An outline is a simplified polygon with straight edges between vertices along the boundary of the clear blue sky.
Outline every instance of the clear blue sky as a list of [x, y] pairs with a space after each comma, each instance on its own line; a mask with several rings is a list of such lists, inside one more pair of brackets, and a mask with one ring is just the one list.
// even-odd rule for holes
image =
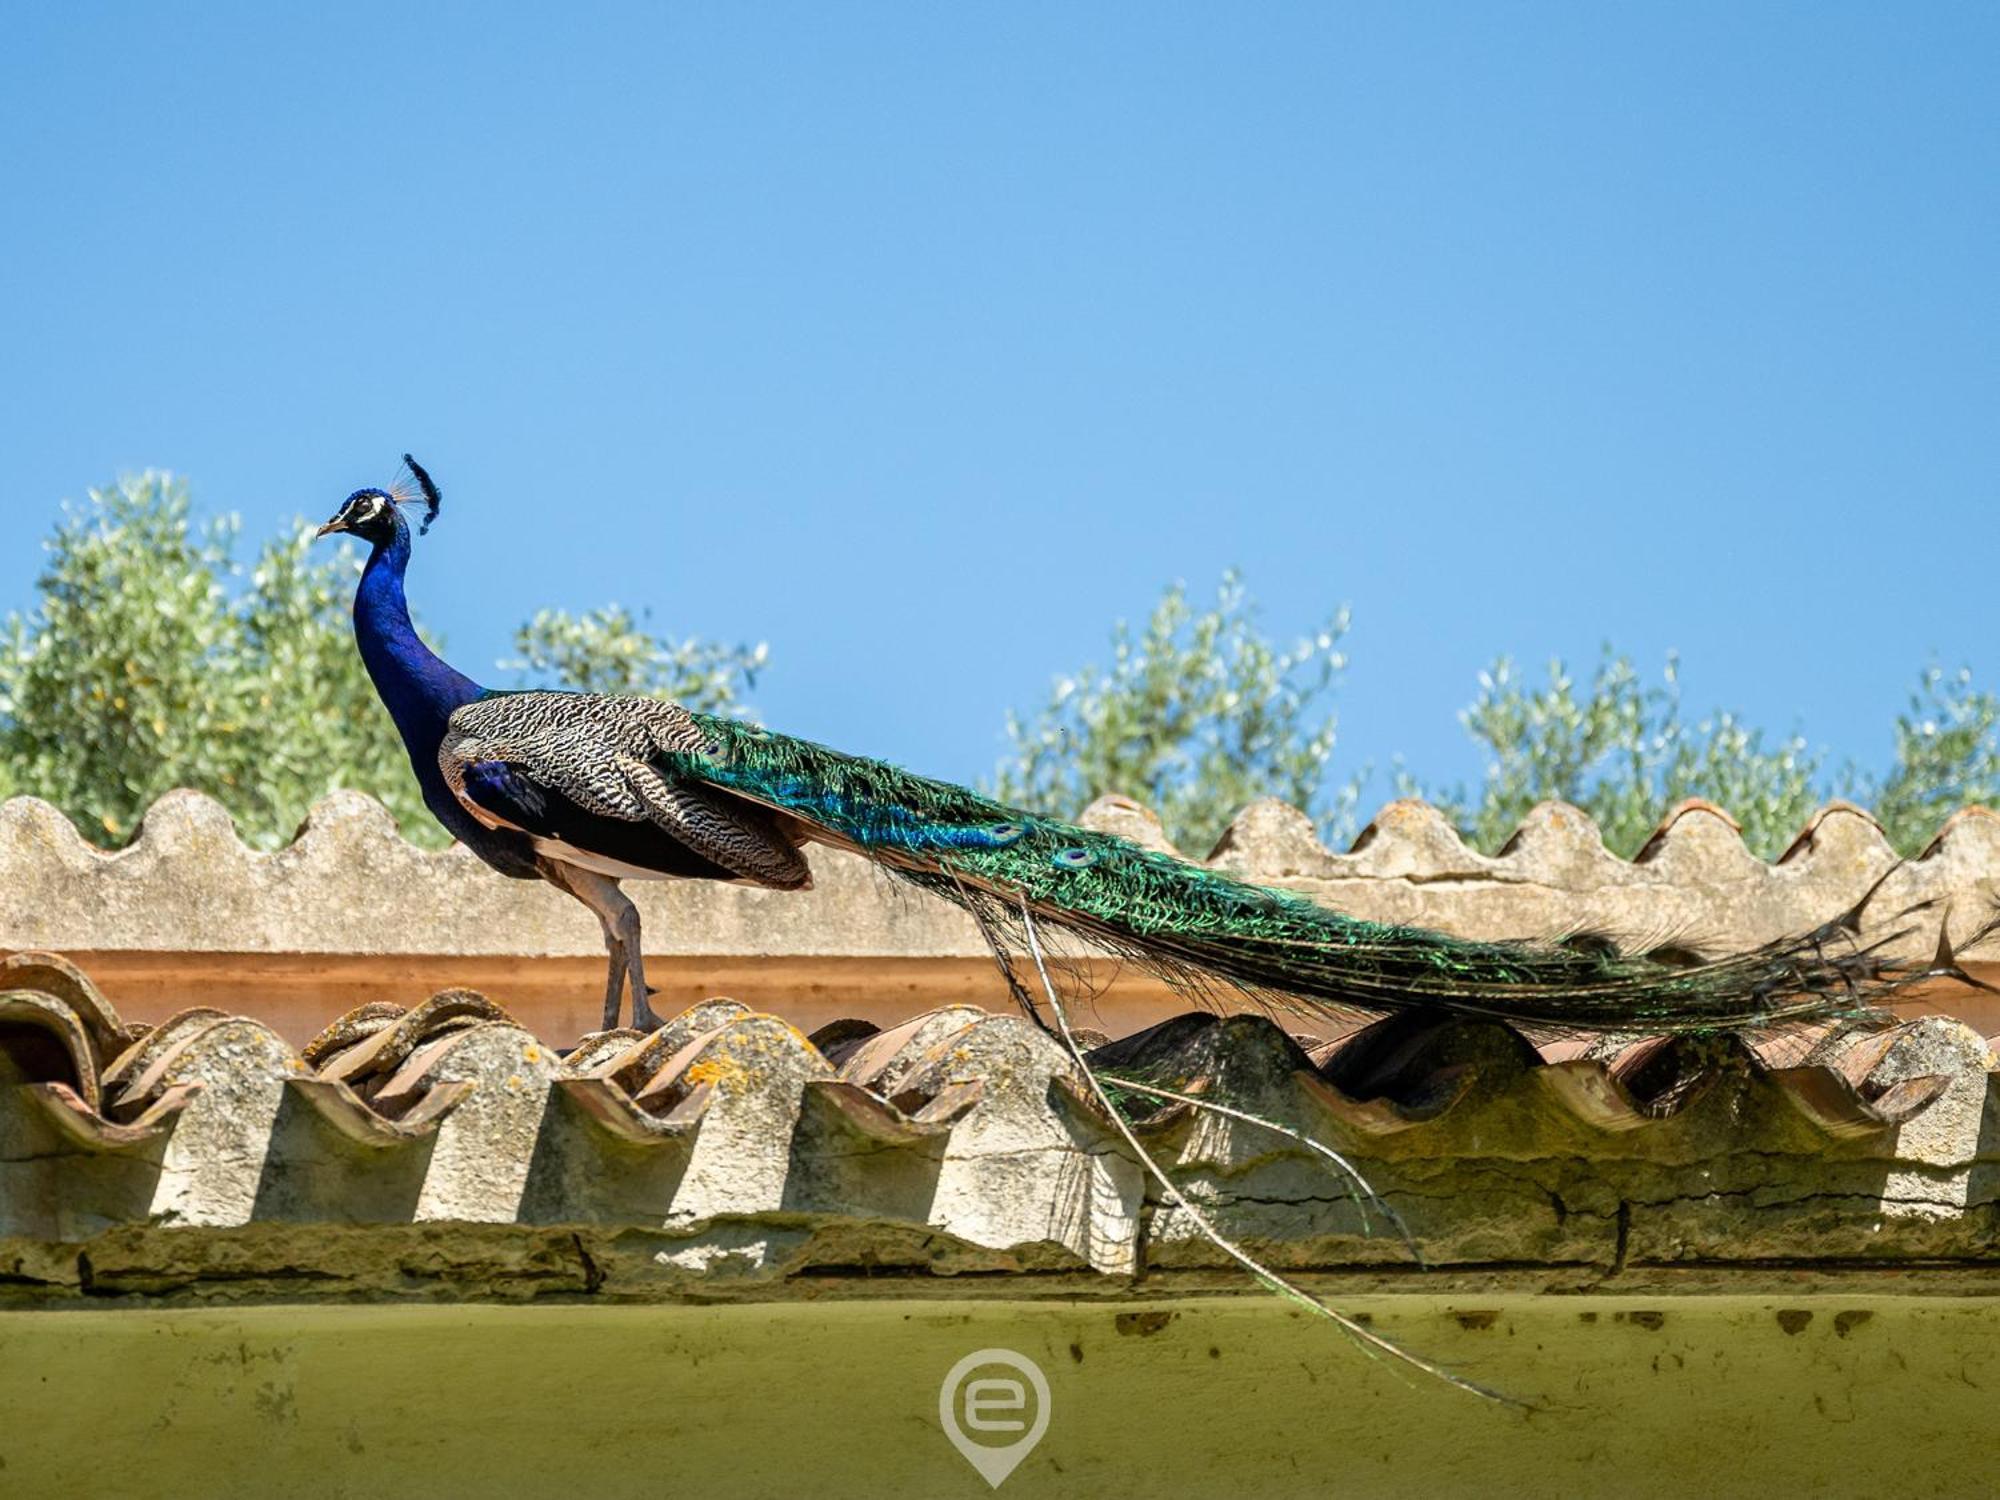
[[1995, 419], [2000, 412], [2000, 8], [1992, 5], [1010, 5], [984, 6], [16, 6], [0, 56], [0, 512], [0, 608], [25, 604], [56, 502], [128, 468], [171, 466], [257, 534], [388, 476], [406, 446], [439, 474], [449, 505], [412, 573], [419, 609], [477, 677], [532, 608], [627, 602], [670, 630], [771, 642], [774, 663], [757, 703], [773, 725], [965, 779], [992, 767], [1006, 705], [1033, 703], [1177, 576], [1201, 591], [1234, 562], [1286, 636], [1353, 604], [1341, 763], [1402, 752], [1432, 779], [1475, 770], [1455, 716], [1490, 656], [1590, 658], [1608, 638], [1652, 668], [1679, 647], [1691, 706], [1722, 704], [1870, 763], [1887, 760], [1891, 714], [1932, 652], [2000, 686]]

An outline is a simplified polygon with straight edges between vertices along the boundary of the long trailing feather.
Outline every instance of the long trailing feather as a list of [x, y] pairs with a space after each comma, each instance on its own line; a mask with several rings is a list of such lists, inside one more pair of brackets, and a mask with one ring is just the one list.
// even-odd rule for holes
[[664, 774], [717, 787], [779, 811], [816, 840], [857, 852], [919, 887], [974, 911], [988, 928], [1018, 931], [1024, 905], [1038, 923], [1143, 966], [1197, 996], [1231, 990], [1282, 1007], [1312, 1012], [1380, 1011], [1425, 1007], [1561, 1031], [1693, 1032], [1858, 1014], [1900, 982], [1872, 947], [1858, 947], [1840, 918], [1804, 933], [1710, 961], [1674, 965], [1597, 943], [1479, 942], [1416, 927], [1370, 922], [1331, 911], [1298, 894], [1258, 886], [1107, 835], [1006, 806], [959, 786], [726, 719], [695, 714], [705, 751], [669, 753], [660, 764]]

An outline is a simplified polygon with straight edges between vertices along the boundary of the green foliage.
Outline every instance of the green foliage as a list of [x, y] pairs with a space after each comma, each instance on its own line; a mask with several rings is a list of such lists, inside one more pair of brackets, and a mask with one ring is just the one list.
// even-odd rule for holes
[[1263, 634], [1242, 583], [1233, 571], [1223, 576], [1214, 608], [1197, 612], [1178, 583], [1167, 590], [1137, 634], [1122, 620], [1114, 626], [1109, 668], [1088, 667], [1056, 682], [1049, 703], [1029, 720], [1010, 712], [1006, 724], [1012, 752], [996, 773], [992, 790], [1001, 800], [1054, 816], [1072, 816], [1096, 796], [1118, 792], [1142, 800], [1160, 814], [1170, 837], [1183, 849], [1205, 854], [1238, 809], [1258, 796], [1277, 796], [1323, 816], [1338, 816], [1343, 805], [1324, 788], [1336, 734], [1329, 703], [1346, 657], [1336, 648], [1347, 627], [1347, 612], [1338, 611], [1312, 637], [1280, 649]]
[[1896, 760], [1886, 774], [1874, 775], [1849, 764], [1829, 773], [1824, 757], [1796, 736], [1777, 742], [1723, 710], [1690, 724], [1682, 715], [1677, 660], [1670, 655], [1661, 685], [1643, 687], [1629, 660], [1606, 651], [1585, 693], [1560, 660], [1550, 662], [1544, 684], [1527, 687], [1504, 657], [1480, 677], [1480, 694], [1460, 718], [1488, 756], [1487, 777], [1476, 802], [1463, 794], [1410, 786], [1446, 807], [1477, 846], [1496, 849], [1537, 801], [1556, 798], [1582, 806], [1597, 820], [1611, 851], [1629, 857], [1640, 848], [1667, 809], [1689, 796], [1705, 797], [1736, 817], [1749, 848], [1768, 859], [1782, 852], [1813, 811], [1831, 795], [1870, 807], [1892, 844], [1905, 855], [1920, 852], [1950, 813], [1967, 804], [2000, 805], [2000, 700], [1973, 687], [1970, 672], [1927, 668], [1895, 726]]
[[7, 659], [0, 669], [0, 713], [4, 713], [6, 757], [14, 779], [118, 838], [130, 832], [139, 811], [174, 782], [161, 776], [162, 761], [183, 762], [182, 747], [190, 746], [204, 775], [219, 779], [219, 765], [207, 747], [230, 730], [234, 707], [213, 694], [206, 673], [231, 650], [219, 577], [231, 538], [227, 526], [190, 527], [186, 489], [166, 475], [150, 472], [108, 491], [92, 491], [90, 513], [67, 510], [51, 545], [52, 563], [41, 577], [42, 605], [35, 619], [9, 618]]
[[1906, 853], [1919, 852], [1950, 813], [1967, 804], [2000, 805], [2000, 700], [1973, 687], [1969, 670], [1963, 668], [1948, 676], [1934, 664], [1923, 673], [1904, 713], [1895, 722], [1896, 760], [1888, 774], [1875, 781], [1850, 776], [1853, 797], [1870, 803], [1893, 843]]
[[554, 682], [577, 690], [607, 694], [667, 696], [695, 709], [715, 713], [743, 713], [740, 697], [752, 689], [769, 656], [766, 644], [728, 647], [696, 638], [672, 641], [647, 633], [625, 608], [613, 604], [578, 616], [560, 610], [543, 610], [518, 629], [513, 642], [520, 657], [500, 664], [534, 682]]
[[[1886, 774], [1872, 775], [1848, 765], [1836, 771], [1800, 737], [1775, 738], [1726, 710], [1690, 720], [1681, 701], [1678, 660], [1670, 655], [1659, 683], [1645, 684], [1630, 660], [1607, 649], [1586, 683], [1558, 659], [1532, 684], [1504, 657], [1480, 675], [1478, 695], [1460, 719], [1485, 756], [1487, 773], [1476, 791], [1427, 785], [1400, 773], [1396, 789], [1440, 804], [1478, 848], [1497, 849], [1537, 802], [1553, 799], [1575, 803], [1594, 816], [1611, 851], [1630, 858], [1669, 808], [1686, 797], [1703, 796], [1734, 815], [1751, 850], [1777, 856], [1827, 796], [1843, 796], [1872, 808], [1900, 852], [1920, 852], [1952, 810], [1971, 804], [2000, 805], [2000, 698], [1973, 688], [1970, 673], [1927, 669], [1896, 725], [1896, 760]], [[1360, 778], [1330, 788], [1325, 777], [1334, 742], [1330, 699], [1344, 660], [1334, 648], [1347, 624], [1344, 610], [1313, 640], [1281, 652], [1262, 636], [1238, 578], [1228, 574], [1216, 609], [1196, 615], [1179, 585], [1167, 591], [1142, 634], [1116, 627], [1111, 664], [1058, 680], [1051, 702], [1030, 721], [1008, 716], [1013, 753], [994, 779], [996, 795], [1038, 812], [1067, 816], [1104, 791], [1123, 791], [1155, 807], [1182, 848], [1202, 852], [1237, 809], [1257, 795], [1277, 795], [1315, 812], [1331, 841], [1345, 834], [1361, 792]]]
[[306, 528], [266, 546], [245, 586], [233, 555], [238, 527], [232, 518], [194, 525], [185, 484], [164, 473], [152, 472], [91, 493], [86, 506], [67, 509], [51, 541], [35, 613], [10, 617], [0, 664], [0, 764], [13, 790], [44, 796], [97, 836], [124, 841], [153, 799], [179, 785], [205, 790], [227, 804], [248, 838], [268, 845], [292, 833], [313, 801], [337, 784], [359, 785], [381, 796], [411, 829], [423, 824], [403, 752], [359, 665], [345, 616], [357, 564], [351, 550], [308, 563]]
[[[314, 802], [338, 786], [360, 789], [382, 800], [411, 839], [438, 846], [446, 836], [422, 806], [408, 757], [367, 676], [353, 642], [349, 610], [360, 562], [351, 548], [313, 550], [313, 530], [301, 521], [264, 546], [247, 572], [237, 563], [235, 518], [195, 523], [185, 482], [153, 471], [90, 493], [84, 506], [68, 507], [50, 542], [36, 610], [10, 616], [0, 637], [0, 795], [34, 794], [59, 806], [90, 836], [115, 843], [129, 839], [152, 801], [175, 786], [203, 790], [228, 806], [246, 840], [269, 848], [290, 837]], [[577, 617], [544, 611], [517, 633], [520, 667], [571, 685], [609, 692], [670, 692], [699, 707], [731, 712], [765, 659], [765, 647], [725, 649], [697, 641], [666, 643], [642, 631], [627, 612], [612, 608]]]
[[[69, 506], [50, 540], [37, 609], [0, 626], [0, 793], [44, 796], [95, 836], [122, 842], [158, 795], [182, 785], [220, 798], [250, 841], [269, 846], [289, 837], [313, 802], [338, 785], [381, 798], [411, 837], [435, 843], [444, 836], [421, 806], [405, 754], [353, 648], [348, 612], [358, 560], [350, 549], [316, 554], [303, 522], [265, 545], [247, 571], [235, 561], [235, 519], [195, 523], [184, 483], [151, 471]], [[1676, 800], [1700, 794], [1731, 811], [1755, 851], [1775, 855], [1829, 792], [1871, 805], [1899, 850], [1917, 852], [1958, 806], [2000, 803], [2000, 698], [1975, 688], [1969, 673], [1927, 669], [1895, 726], [1895, 760], [1886, 772], [1833, 771], [1797, 737], [1777, 740], [1723, 711], [1692, 721], [1683, 714], [1675, 659], [1655, 685], [1608, 649], [1585, 684], [1558, 660], [1532, 685], [1504, 658], [1488, 670], [1462, 720], [1489, 763], [1477, 793], [1401, 785], [1441, 802], [1481, 847], [1495, 848], [1537, 801], [1560, 797], [1590, 811], [1613, 851], [1630, 856]], [[1057, 681], [1049, 702], [1032, 717], [1008, 716], [1012, 752], [994, 777], [995, 795], [1039, 812], [1068, 817], [1101, 793], [1125, 792], [1155, 807], [1180, 847], [1203, 853], [1245, 802], [1270, 794], [1309, 809], [1335, 839], [1350, 821], [1360, 786], [1328, 784], [1346, 611], [1287, 649], [1266, 637], [1239, 577], [1225, 574], [1213, 608], [1195, 609], [1179, 584], [1167, 590], [1142, 628], [1114, 627], [1110, 663]], [[578, 615], [544, 610], [517, 631], [511, 668], [525, 678], [602, 692], [665, 694], [704, 711], [740, 715], [768, 649], [657, 637], [626, 609], [610, 606]]]
[[1506, 657], [1481, 674], [1479, 696], [1459, 717], [1488, 758], [1485, 782], [1475, 803], [1463, 793], [1430, 792], [1480, 848], [1496, 849], [1537, 802], [1553, 798], [1577, 804], [1594, 816], [1611, 851], [1629, 857], [1641, 847], [1667, 807], [1689, 796], [1703, 796], [1732, 812], [1751, 848], [1767, 856], [1781, 852], [1819, 802], [1819, 759], [1797, 737], [1770, 745], [1762, 732], [1721, 711], [1690, 725], [1681, 709], [1677, 659], [1670, 656], [1660, 685], [1644, 686], [1630, 661], [1607, 650], [1584, 692], [1561, 660], [1550, 661], [1543, 686], [1526, 686]]

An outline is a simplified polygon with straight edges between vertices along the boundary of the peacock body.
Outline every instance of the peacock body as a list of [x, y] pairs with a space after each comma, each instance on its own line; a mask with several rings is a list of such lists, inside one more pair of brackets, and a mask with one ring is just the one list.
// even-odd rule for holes
[[[1885, 983], [1881, 963], [1848, 941], [1838, 922], [1753, 950], [1686, 965], [1621, 952], [1606, 942], [1481, 942], [1345, 916], [1296, 894], [1252, 884], [1113, 837], [998, 803], [963, 787], [656, 698], [485, 690], [435, 657], [410, 628], [402, 581], [412, 549], [398, 494], [359, 490], [324, 530], [356, 532], [374, 545], [356, 602], [356, 630], [367, 665], [406, 742], [430, 809], [472, 850], [507, 875], [551, 880], [599, 914], [609, 954], [605, 1025], [614, 1025], [628, 987], [635, 1024], [652, 1025], [636, 910], [617, 887], [622, 879], [695, 878], [798, 891], [811, 883], [803, 848], [813, 842], [849, 851], [972, 913], [1004, 959], [1024, 921], [1152, 970], [1197, 997], [1240, 993], [1282, 1008], [1379, 1012], [1425, 1007], [1551, 1029], [1689, 1031], [1806, 1019], [1862, 1009]], [[409, 463], [434, 516], [439, 498], [426, 473]]]

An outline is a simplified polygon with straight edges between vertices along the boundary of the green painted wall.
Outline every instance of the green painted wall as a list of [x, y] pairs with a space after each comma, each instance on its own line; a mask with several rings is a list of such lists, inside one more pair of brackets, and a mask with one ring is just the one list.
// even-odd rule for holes
[[1545, 1403], [1530, 1414], [1493, 1407], [1365, 1357], [1330, 1329], [1261, 1296], [1155, 1304], [857, 1301], [718, 1307], [384, 1306], [0, 1312], [0, 1496], [466, 1495], [977, 1496], [993, 1493], [940, 1432], [938, 1386], [962, 1355], [996, 1345], [1027, 1355], [1045, 1372], [1051, 1394], [1047, 1435], [999, 1490], [1004, 1496], [1583, 1495], [1987, 1494], [2000, 1487], [1986, 1433], [2000, 1386], [2000, 1298], [1357, 1298], [1345, 1304], [1397, 1338], [1483, 1381]]

